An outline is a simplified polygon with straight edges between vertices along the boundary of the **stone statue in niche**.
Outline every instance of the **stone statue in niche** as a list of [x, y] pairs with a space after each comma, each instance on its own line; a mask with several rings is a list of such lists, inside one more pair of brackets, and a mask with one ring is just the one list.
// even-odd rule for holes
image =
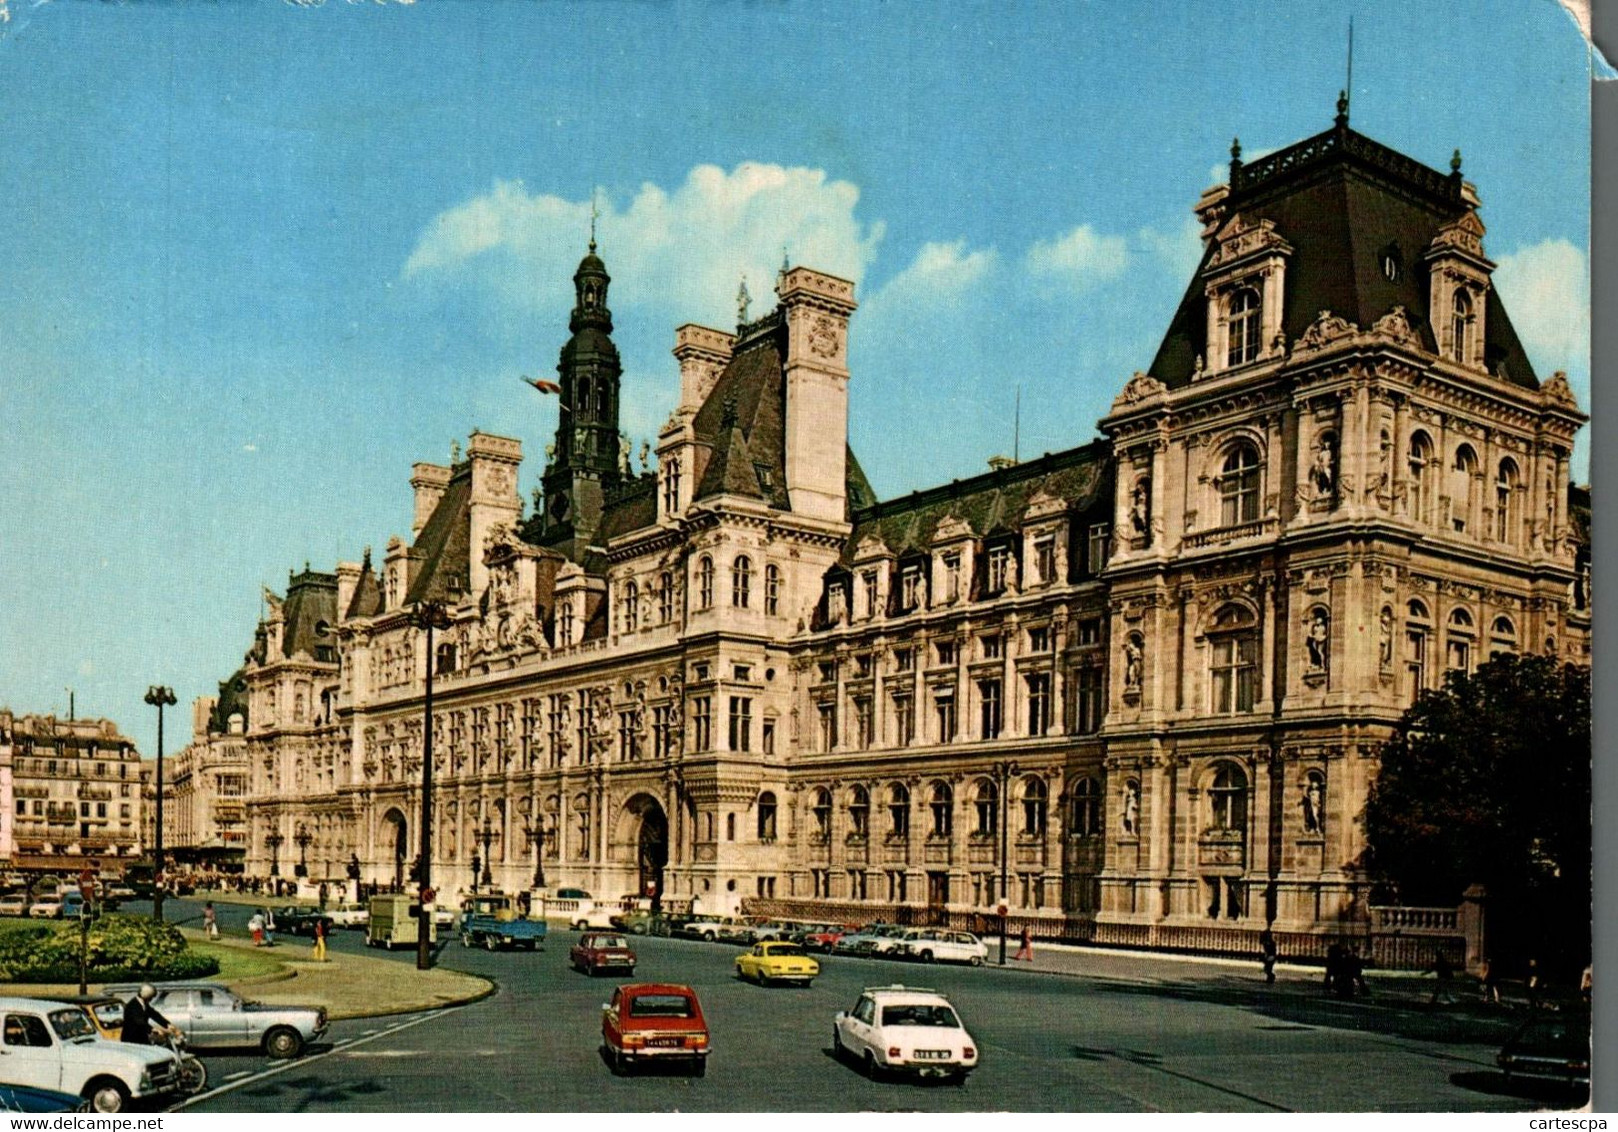
[[1125, 640], [1125, 688], [1139, 690], [1143, 678], [1144, 656], [1144, 646], [1142, 640], [1136, 635], [1132, 635]]
[[1323, 832], [1325, 783], [1318, 775], [1311, 774], [1304, 785], [1300, 800], [1305, 832], [1317, 834]]
[[1311, 669], [1324, 670], [1328, 667], [1329, 657], [1329, 620], [1325, 609], [1315, 609], [1312, 614], [1306, 637], [1306, 644]]
[[1380, 434], [1379, 449], [1379, 491], [1386, 492], [1390, 490], [1392, 482], [1392, 453], [1393, 449], [1392, 440], [1388, 432], [1384, 430]]
[[1383, 606], [1379, 621], [1379, 637], [1378, 652], [1380, 666], [1385, 669], [1391, 669], [1393, 661], [1393, 641], [1394, 617], [1391, 608]]
[[1334, 494], [1336, 487], [1336, 453], [1331, 434], [1327, 433], [1317, 439], [1309, 475], [1310, 482], [1317, 498], [1328, 499]]
[[1151, 502], [1150, 493], [1150, 479], [1144, 478], [1137, 482], [1132, 493], [1131, 510], [1131, 522], [1136, 535], [1144, 537], [1150, 533]]
[[1140, 785], [1134, 781], [1129, 781], [1125, 786], [1121, 818], [1123, 831], [1127, 835], [1138, 835], [1140, 800]]

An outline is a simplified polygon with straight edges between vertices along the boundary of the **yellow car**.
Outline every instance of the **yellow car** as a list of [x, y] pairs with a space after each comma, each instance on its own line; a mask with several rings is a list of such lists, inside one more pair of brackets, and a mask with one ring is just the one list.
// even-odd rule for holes
[[752, 980], [762, 986], [775, 982], [796, 983], [808, 986], [820, 970], [818, 961], [808, 955], [801, 945], [780, 941], [765, 941], [756, 944], [748, 951], [737, 957], [735, 964], [739, 978]]

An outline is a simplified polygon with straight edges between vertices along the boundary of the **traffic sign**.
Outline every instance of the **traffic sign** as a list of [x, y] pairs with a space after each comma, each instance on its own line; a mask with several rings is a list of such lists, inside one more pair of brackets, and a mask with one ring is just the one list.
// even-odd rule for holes
[[95, 898], [95, 886], [93, 882], [81, 882], [80, 887], [80, 891], [86, 906], [92, 903]]
[[425, 905], [430, 905], [434, 903], [436, 899], [436, 890], [430, 887], [423, 890], [421, 894], [421, 902]]

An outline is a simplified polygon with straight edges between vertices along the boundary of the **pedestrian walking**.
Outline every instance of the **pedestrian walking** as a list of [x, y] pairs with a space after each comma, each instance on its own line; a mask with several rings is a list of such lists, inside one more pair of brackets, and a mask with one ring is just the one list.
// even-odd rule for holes
[[1265, 978], [1266, 984], [1273, 984], [1275, 980], [1275, 968], [1278, 957], [1278, 946], [1272, 931], [1267, 928], [1261, 932], [1260, 939], [1261, 964]]
[[318, 906], [320, 911], [325, 911], [327, 907], [328, 895], [328, 888], [326, 883], [322, 882], [319, 886], [318, 893]]
[[1444, 1004], [1451, 1004], [1455, 1002], [1452, 986], [1455, 968], [1447, 953], [1441, 950], [1436, 956], [1432, 965], [1425, 973], [1433, 973], [1436, 979], [1435, 986], [1428, 1005], [1433, 1006]]
[[205, 905], [203, 916], [203, 925], [206, 938], [210, 940], [218, 940], [219, 934], [216, 912], [213, 902], [209, 901]]
[[249, 930], [255, 947], [264, 947], [264, 919], [260, 912], [255, 911], [248, 923]]
[[1486, 956], [1482, 959], [1480, 974], [1480, 984], [1484, 1001], [1497, 1006], [1501, 1004], [1501, 999], [1498, 978], [1490, 958]]
[[1025, 927], [1021, 932], [1020, 947], [1013, 957], [1014, 961], [1033, 961], [1033, 954], [1030, 931]]
[[264, 922], [264, 936], [266, 946], [274, 946], [274, 937], [276, 925], [272, 910], [266, 907], [262, 911]]
[[1538, 1009], [1544, 987], [1544, 982], [1537, 958], [1529, 958], [1528, 963], [1526, 985], [1529, 1009], [1534, 1010]]
[[326, 945], [327, 932], [326, 921], [323, 917], [316, 917], [313, 926], [313, 944], [312, 959], [316, 962], [327, 962]]

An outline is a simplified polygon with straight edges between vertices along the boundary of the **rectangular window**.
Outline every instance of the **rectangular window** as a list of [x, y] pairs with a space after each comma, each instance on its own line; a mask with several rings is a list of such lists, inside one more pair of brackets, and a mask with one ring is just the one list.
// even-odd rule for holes
[[1081, 646], [1096, 645], [1101, 644], [1101, 621], [1096, 618], [1089, 618], [1080, 621], [1078, 627], [1078, 642]]
[[1037, 673], [1027, 676], [1028, 700], [1028, 735], [1033, 736], [1040, 736], [1048, 733], [1051, 721], [1051, 676], [1046, 673]]
[[729, 749], [733, 751], [751, 751], [751, 698], [732, 696], [730, 700], [729, 729]]
[[997, 634], [987, 634], [981, 637], [982, 653], [984, 659], [1000, 659], [1003, 654], [1003, 638]]
[[1213, 711], [1220, 714], [1252, 712], [1256, 696], [1257, 670], [1256, 656], [1257, 638], [1250, 634], [1243, 634], [1216, 641], [1214, 645], [1213, 691], [1214, 695]]
[[733, 680], [740, 682], [750, 682], [752, 678], [750, 665], [737, 663], [733, 665]]
[[99, 818], [105, 818], [107, 815], [107, 807], [105, 802], [98, 802], [96, 805], [96, 816]]
[[982, 679], [977, 682], [980, 706], [980, 738], [987, 740], [997, 738], [1001, 733], [1003, 721], [1002, 686], [998, 678]]
[[857, 749], [863, 750], [872, 746], [873, 732], [873, 702], [870, 696], [855, 696], [853, 702], [855, 711], [856, 727], [855, 741]]
[[1035, 581], [1039, 584], [1049, 584], [1056, 581], [1056, 566], [1055, 539], [1051, 535], [1036, 540], [1034, 547]]
[[876, 616], [878, 611], [878, 573], [874, 570], [867, 570], [862, 573], [861, 577], [863, 593], [863, 610], [865, 618], [872, 618]]
[[915, 611], [921, 605], [922, 589], [921, 567], [912, 565], [904, 567], [901, 577], [901, 612]]
[[1092, 575], [1098, 575], [1103, 571], [1110, 556], [1110, 523], [1092, 524], [1088, 530], [1088, 572]]
[[855, 664], [856, 678], [863, 679], [868, 679], [872, 674], [873, 663], [872, 654], [864, 653], [855, 657]]
[[896, 672], [911, 672], [914, 667], [914, 649], [904, 648], [895, 650], [894, 655]]
[[1089, 666], [1077, 670], [1077, 731], [1086, 735], [1099, 731], [1102, 723], [1104, 696], [1103, 669]]
[[1427, 634], [1419, 630], [1413, 630], [1406, 633], [1406, 663], [1409, 697], [1412, 704], [1426, 686]]
[[693, 698], [693, 713], [694, 751], [705, 752], [712, 750], [712, 711], [711, 696], [698, 696]]
[[672, 712], [670, 706], [664, 705], [653, 708], [653, 753], [655, 758], [664, 758], [672, 754]]
[[776, 720], [770, 718], [765, 718], [761, 726], [761, 752], [766, 755], [775, 755]]
[[551, 694], [548, 699], [547, 724], [548, 758], [549, 766], [555, 768], [563, 765], [564, 748], [566, 740], [567, 714], [567, 702], [565, 694]]
[[821, 683], [830, 683], [835, 682], [836, 676], [836, 664], [832, 661], [823, 661], [818, 663], [817, 668], [818, 681]]
[[818, 728], [818, 750], [823, 753], [833, 751], [837, 745], [836, 707], [832, 701], [825, 701], [817, 704]]
[[127, 819], [131, 817], [131, 807], [127, 804], [120, 804], [120, 818]]
[[954, 688], [939, 688], [934, 690], [934, 699], [938, 733], [937, 740], [941, 743], [949, 743], [955, 739], [957, 730], [957, 706]]
[[85, 817], [90, 816], [91, 808], [89, 802], [81, 802], [79, 805], [80, 816]]
[[902, 695], [896, 694], [893, 698], [893, 706], [895, 725], [895, 741], [898, 746], [908, 746], [914, 741], [915, 713], [914, 697], [907, 693]]
[[957, 661], [957, 643], [953, 640], [940, 640], [935, 644], [939, 666], [954, 665]]
[[1471, 644], [1467, 639], [1450, 636], [1447, 647], [1448, 669], [1464, 673], [1469, 671]]
[[959, 600], [961, 595], [960, 581], [962, 560], [959, 552], [944, 553], [941, 558], [944, 574], [944, 600], [951, 603]]
[[1043, 653], [1050, 650], [1050, 631], [1048, 627], [1031, 628], [1028, 633], [1029, 651], [1033, 653]]
[[624, 761], [636, 761], [641, 757], [640, 737], [636, 719], [637, 713], [632, 710], [619, 712], [619, 758]]
[[1001, 545], [989, 549], [987, 556], [987, 594], [992, 595], [1002, 593], [1008, 585], [1011, 559], [1011, 551], [1009, 547]]

